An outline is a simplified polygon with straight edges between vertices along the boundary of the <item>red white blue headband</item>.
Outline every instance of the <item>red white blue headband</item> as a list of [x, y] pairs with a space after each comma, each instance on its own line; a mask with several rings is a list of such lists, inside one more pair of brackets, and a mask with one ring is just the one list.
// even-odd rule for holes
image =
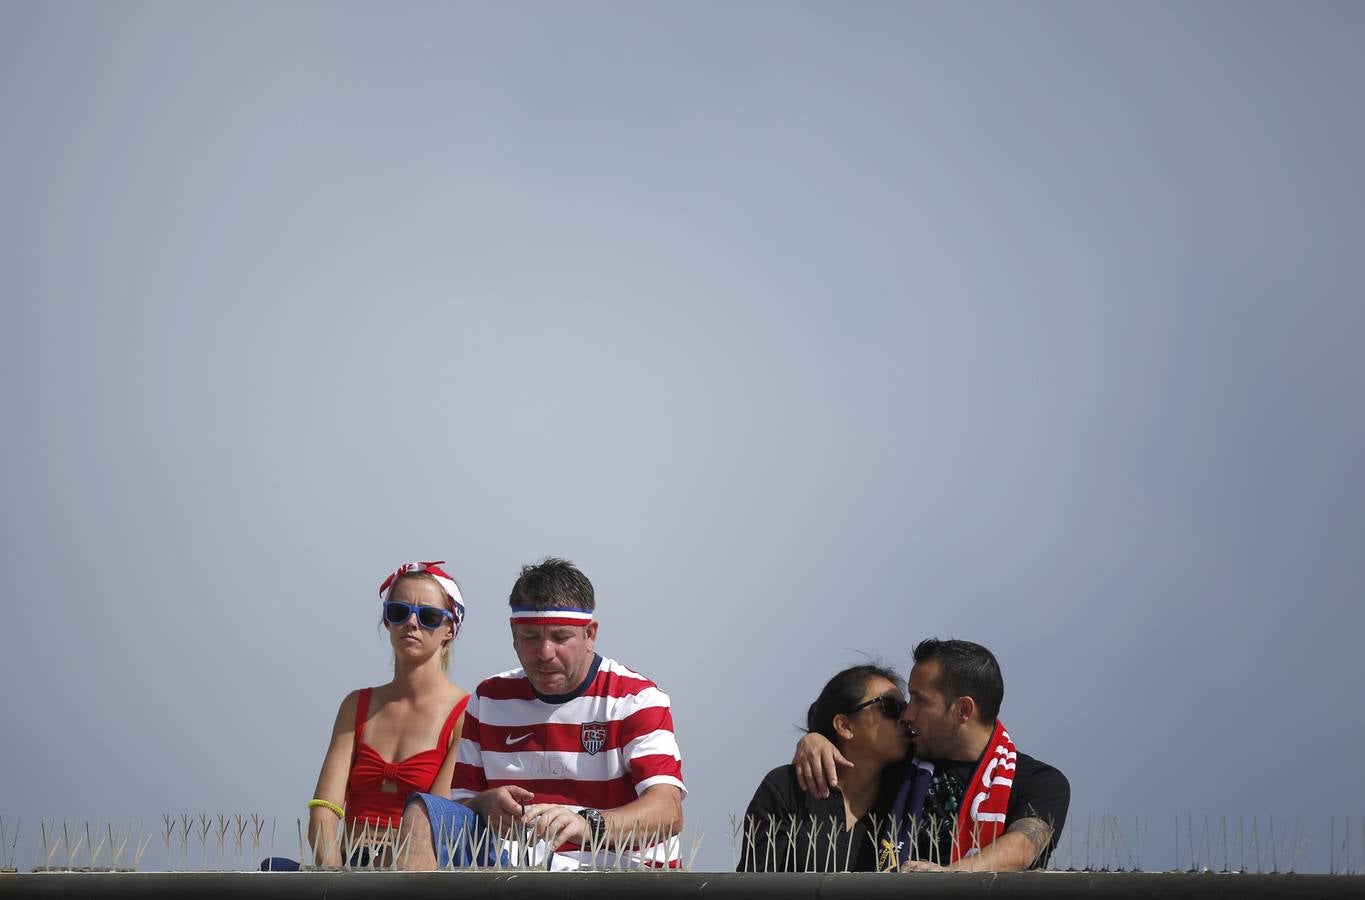
[[380, 585], [379, 592], [381, 600], [387, 599], [388, 593], [398, 578], [404, 575], [418, 573], [426, 573], [433, 577], [452, 602], [455, 621], [455, 631], [457, 635], [465, 613], [465, 608], [460, 591], [453, 578], [440, 568], [445, 561], [434, 561], [430, 562], [413, 562], [404, 564], [388, 576]]
[[573, 608], [512, 607], [511, 622], [515, 625], [586, 626], [593, 621], [595, 614], [591, 611]]

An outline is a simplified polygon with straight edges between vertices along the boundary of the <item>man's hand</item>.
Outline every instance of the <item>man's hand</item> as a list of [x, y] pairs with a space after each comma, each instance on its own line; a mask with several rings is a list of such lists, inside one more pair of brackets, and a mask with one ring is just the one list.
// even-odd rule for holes
[[830, 788], [838, 788], [838, 768], [853, 768], [853, 763], [846, 759], [828, 739], [819, 734], [808, 733], [799, 741], [792, 761], [799, 787], [814, 797], [824, 799], [828, 797]]
[[900, 872], [938, 872], [947, 871], [946, 867], [931, 862], [920, 860], [908, 860], [900, 865]]
[[553, 849], [569, 842], [586, 847], [590, 837], [587, 821], [581, 815], [561, 805], [549, 804], [536, 804], [526, 808], [525, 824], [531, 829], [530, 834], [537, 838], [544, 839]]
[[527, 804], [534, 799], [534, 793], [519, 786], [512, 785], [490, 789], [475, 795], [467, 804], [474, 811], [485, 818], [496, 834], [505, 835], [514, 827], [523, 822]]

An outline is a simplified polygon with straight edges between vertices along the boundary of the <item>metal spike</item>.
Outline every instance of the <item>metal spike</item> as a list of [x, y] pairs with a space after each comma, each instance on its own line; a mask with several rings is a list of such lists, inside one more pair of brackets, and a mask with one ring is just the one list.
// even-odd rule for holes
[[[90, 869], [96, 869], [100, 860], [100, 853], [105, 847], [109, 847], [109, 870], [116, 866], [113, 862], [113, 825], [105, 825], [105, 833], [100, 835], [100, 843], [94, 847], [94, 852], [90, 856]], [[86, 821], [86, 833], [90, 834], [90, 824]], [[101, 827], [96, 825], [96, 833]], [[86, 839], [86, 844], [90, 844], [90, 839]]]
[[[695, 859], [699, 851], [704, 834], [700, 832], [696, 832], [693, 837], [688, 857], [687, 868], [690, 871], [695, 869]], [[735, 869], [732, 865], [731, 870]]]
[[1074, 871], [1076, 858], [1075, 849], [1075, 834], [1077, 829], [1074, 827], [1066, 831], [1066, 841], [1065, 848], [1058, 848], [1062, 851], [1060, 855], [1065, 859], [1067, 871]]
[[71, 871], [74, 867], [75, 861], [84, 842], [83, 837], [73, 848], [70, 842], [68, 831], [67, 822], [63, 819], [63, 839], [66, 849], [66, 868]]
[[501, 858], [501, 854], [493, 845], [494, 837], [490, 829], [483, 829], [479, 834], [469, 836], [473, 844], [473, 851], [470, 858], [476, 862], [483, 857], [485, 849], [497, 858]]
[[129, 841], [132, 835], [132, 827], [130, 823], [127, 833], [120, 832], [118, 836], [122, 840], [116, 843], [116, 837], [112, 829], [112, 823], [107, 824], [109, 843], [111, 850], [111, 868], [117, 870], [119, 867], [119, 860], [123, 855], [128, 846]]
[[1124, 871], [1123, 857], [1127, 857], [1127, 871], [1136, 868], [1133, 856], [1122, 833], [1119, 817], [1115, 816], [1110, 820], [1113, 834], [1113, 842], [1116, 853], [1121, 853], [1116, 870]]
[[139, 870], [141, 866], [141, 861], [145, 852], [155, 835], [151, 831], [144, 832], [142, 823], [139, 821], [138, 830], [139, 837], [136, 847], [136, 852], [134, 855], [132, 869]]
[[1289, 871], [1292, 873], [1297, 871], [1297, 864], [1301, 854], [1307, 853], [1307, 857], [1311, 858], [1312, 849], [1316, 842], [1307, 835], [1300, 834], [1298, 821], [1296, 821], [1294, 853], [1289, 864]]
[[[1361, 838], [1361, 866], [1365, 868], [1365, 815], [1362, 815], [1360, 828], [1355, 829], [1355, 833], [1360, 834]], [[1350, 828], [1346, 828], [1346, 844], [1350, 845], [1351, 841], [1350, 832]], [[1361, 870], [1351, 866], [1351, 875], [1360, 874]], [[1351, 848], [1351, 859], [1355, 857], [1355, 847]], [[1350, 825], [1349, 820], [1346, 825]]]
[[180, 816], [180, 823], [181, 827], [180, 836], [180, 844], [182, 856], [182, 868], [188, 868], [188, 844], [190, 832], [191, 817], [183, 812]]

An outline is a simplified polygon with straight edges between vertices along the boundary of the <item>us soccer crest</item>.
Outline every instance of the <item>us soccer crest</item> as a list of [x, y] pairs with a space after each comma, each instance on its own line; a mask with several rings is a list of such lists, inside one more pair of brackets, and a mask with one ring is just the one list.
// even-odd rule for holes
[[584, 749], [590, 755], [594, 755], [601, 750], [606, 741], [607, 731], [605, 723], [601, 722], [590, 722], [581, 724], [581, 742]]

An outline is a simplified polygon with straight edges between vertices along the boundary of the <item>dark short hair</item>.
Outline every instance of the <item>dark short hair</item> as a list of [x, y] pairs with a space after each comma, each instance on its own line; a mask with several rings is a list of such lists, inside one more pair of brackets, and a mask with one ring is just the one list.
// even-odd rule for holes
[[934, 661], [940, 664], [936, 687], [951, 699], [968, 696], [974, 700], [983, 722], [992, 723], [997, 719], [1004, 694], [1004, 682], [999, 665], [994, 655], [982, 645], [958, 639], [942, 640], [932, 638], [921, 641], [914, 649], [913, 658], [915, 664]]
[[867, 682], [874, 677], [883, 678], [898, 686], [903, 684], [901, 677], [891, 669], [873, 664], [865, 664], [848, 668], [838, 673], [828, 681], [817, 698], [808, 709], [806, 730], [823, 736], [837, 745], [841, 742], [832, 726], [835, 715], [848, 713], [863, 699], [862, 694]]
[[572, 562], [556, 558], [547, 558], [538, 563], [523, 566], [509, 596], [509, 605], [514, 608], [525, 607], [540, 609], [572, 608], [591, 612], [595, 610], [595, 600], [593, 587], [589, 579]]

